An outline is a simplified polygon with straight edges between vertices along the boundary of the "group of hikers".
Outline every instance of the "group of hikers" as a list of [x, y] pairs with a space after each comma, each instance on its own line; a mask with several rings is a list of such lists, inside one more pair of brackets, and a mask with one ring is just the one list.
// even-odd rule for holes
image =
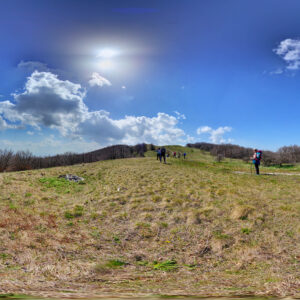
[[[170, 157], [171, 156], [171, 152], [166, 150], [163, 146], [162, 148], [159, 148], [156, 150], [157, 154], [157, 160], [161, 160], [159, 161], [162, 162], [162, 159], [165, 164], [166, 162], [166, 157]], [[173, 152], [172, 153], [172, 157], [175, 158], [180, 158], [181, 156], [182, 155], [185, 160], [186, 158], [186, 153], [181, 154], [181, 152], [176, 153], [175, 151]]]
[[[255, 167], [256, 173], [256, 175], [259, 175], [259, 169], [260, 163], [262, 156], [262, 151], [257, 149], [253, 149], [253, 156], [250, 157]], [[168, 153], [165, 148], [166, 147], [161, 147], [163, 148], [159, 148], [156, 150], [157, 154], [157, 161], [158, 159], [161, 163], [163, 159], [163, 161], [166, 165], [166, 157], [170, 157], [171, 154], [169, 150]], [[173, 158], [179, 158], [181, 157], [181, 153], [180, 152], [176, 153], [175, 150], [172, 154]], [[186, 154], [184, 151], [183, 156], [185, 160], [186, 158]]]

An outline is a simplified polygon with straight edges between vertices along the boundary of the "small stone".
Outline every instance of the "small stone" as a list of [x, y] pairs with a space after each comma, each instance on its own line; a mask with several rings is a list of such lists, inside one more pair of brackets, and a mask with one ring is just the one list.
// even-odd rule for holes
[[76, 182], [83, 181], [84, 179], [84, 178], [71, 174], [68, 174], [64, 175], [59, 175], [58, 178], [63, 178], [69, 181]]

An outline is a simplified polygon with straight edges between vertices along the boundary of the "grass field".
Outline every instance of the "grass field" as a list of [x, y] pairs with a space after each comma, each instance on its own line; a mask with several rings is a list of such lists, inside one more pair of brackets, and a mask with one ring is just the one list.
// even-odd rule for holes
[[[208, 154], [196, 149], [190, 149], [177, 146], [167, 146], [172, 151], [187, 152], [187, 160], [169, 159], [167, 165], [158, 163], [155, 152], [147, 152], [145, 158], [125, 159], [65, 167], [13, 173], [0, 173], [0, 293], [11, 292], [54, 295], [58, 292], [68, 294], [125, 294], [146, 295], [150, 294], [179, 295], [257, 295], [300, 296], [300, 176], [256, 176], [250, 174], [250, 165], [236, 160], [228, 160], [218, 163]], [[71, 183], [56, 177], [67, 172], [86, 178], [83, 183]], [[262, 168], [262, 172], [298, 172], [299, 166], [283, 168]], [[247, 174], [238, 174], [234, 171], [243, 171]]]

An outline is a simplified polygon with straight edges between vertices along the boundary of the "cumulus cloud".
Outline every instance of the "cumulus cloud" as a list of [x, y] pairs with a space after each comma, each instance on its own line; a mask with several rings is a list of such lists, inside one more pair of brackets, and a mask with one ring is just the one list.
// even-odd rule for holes
[[8, 124], [5, 119], [1, 116], [1, 109], [0, 112], [0, 131], [3, 131], [7, 129], [16, 129], [21, 127], [19, 126], [17, 126], [12, 124]]
[[2, 131], [9, 128], [8, 124], [7, 123], [4, 119], [0, 117], [0, 131]]
[[6, 101], [0, 101], [0, 116], [7, 126], [5, 119], [11, 123], [25, 126], [29, 125], [37, 129], [41, 129], [45, 127], [56, 129], [64, 136], [76, 138], [88, 139], [102, 146], [119, 143], [133, 144], [143, 142], [160, 144], [175, 143], [185, 143], [188, 137], [183, 130], [178, 127], [179, 118], [184, 120], [185, 116], [176, 111], [176, 117], [162, 112], [153, 117], [139, 116], [126, 116], [120, 119], [113, 119], [108, 112], [103, 110], [95, 111], [89, 111], [84, 102], [86, 91], [78, 84], [65, 80], [60, 80], [57, 75], [50, 72], [40, 72], [36, 71], [28, 78], [23, 92], [14, 94], [14, 102]]
[[101, 87], [106, 86], [104, 85], [110, 86], [112, 85], [110, 81], [100, 75], [99, 73], [95, 72], [93, 74], [92, 72], [91, 79], [89, 81], [89, 85], [92, 86], [97, 86]]
[[213, 131], [213, 129], [211, 127], [207, 126], [201, 126], [203, 127], [199, 127], [197, 130], [197, 134], [199, 134], [199, 135], [203, 133], [209, 133]]
[[134, 144], [142, 142], [160, 144], [172, 143], [175, 141], [183, 141], [185, 134], [183, 130], [177, 127], [178, 121], [176, 117], [163, 113], [159, 113], [154, 117], [138, 116], [140, 117], [128, 116], [122, 119], [115, 120], [111, 118], [109, 113], [105, 111], [97, 111], [95, 112], [90, 112], [87, 116], [86, 120], [78, 127], [78, 133], [82, 136], [86, 136], [97, 142], [106, 144], [123, 143]]
[[277, 48], [273, 49], [273, 51], [283, 59], [287, 64], [286, 69], [291, 70], [298, 70], [300, 66], [300, 39], [286, 39], [282, 41], [281, 41]]
[[232, 139], [224, 139], [224, 134], [228, 133], [226, 132], [231, 132], [232, 128], [227, 126], [221, 127], [216, 128], [218, 129], [214, 129], [208, 126], [202, 126], [197, 129], [197, 133], [198, 135], [207, 134], [209, 135], [209, 140], [213, 143], [218, 143], [216, 144], [223, 143], [228, 143], [232, 142]]
[[65, 81], [58, 79], [58, 76], [49, 72], [41, 72], [35, 71], [28, 79], [23, 92], [18, 94], [14, 94], [15, 103], [7, 101], [0, 102], [0, 114], [3, 114], [6, 119], [12, 122], [20, 122], [21, 124], [30, 125], [38, 129], [43, 125], [47, 127], [58, 129], [64, 136], [72, 130], [83, 120], [84, 115], [88, 110], [83, 101], [85, 94], [85, 90], [81, 88], [81, 85], [73, 83], [67, 80]]

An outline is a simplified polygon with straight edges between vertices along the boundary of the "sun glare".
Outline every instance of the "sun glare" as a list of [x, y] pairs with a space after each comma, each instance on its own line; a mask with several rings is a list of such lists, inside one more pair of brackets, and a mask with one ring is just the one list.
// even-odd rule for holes
[[116, 56], [119, 55], [119, 51], [115, 49], [111, 48], [105, 48], [101, 50], [97, 56], [97, 57], [104, 58], [111, 58]]
[[106, 59], [108, 60], [102, 60], [99, 64], [100, 69], [104, 71], [112, 70], [114, 67], [114, 63], [110, 60]]

